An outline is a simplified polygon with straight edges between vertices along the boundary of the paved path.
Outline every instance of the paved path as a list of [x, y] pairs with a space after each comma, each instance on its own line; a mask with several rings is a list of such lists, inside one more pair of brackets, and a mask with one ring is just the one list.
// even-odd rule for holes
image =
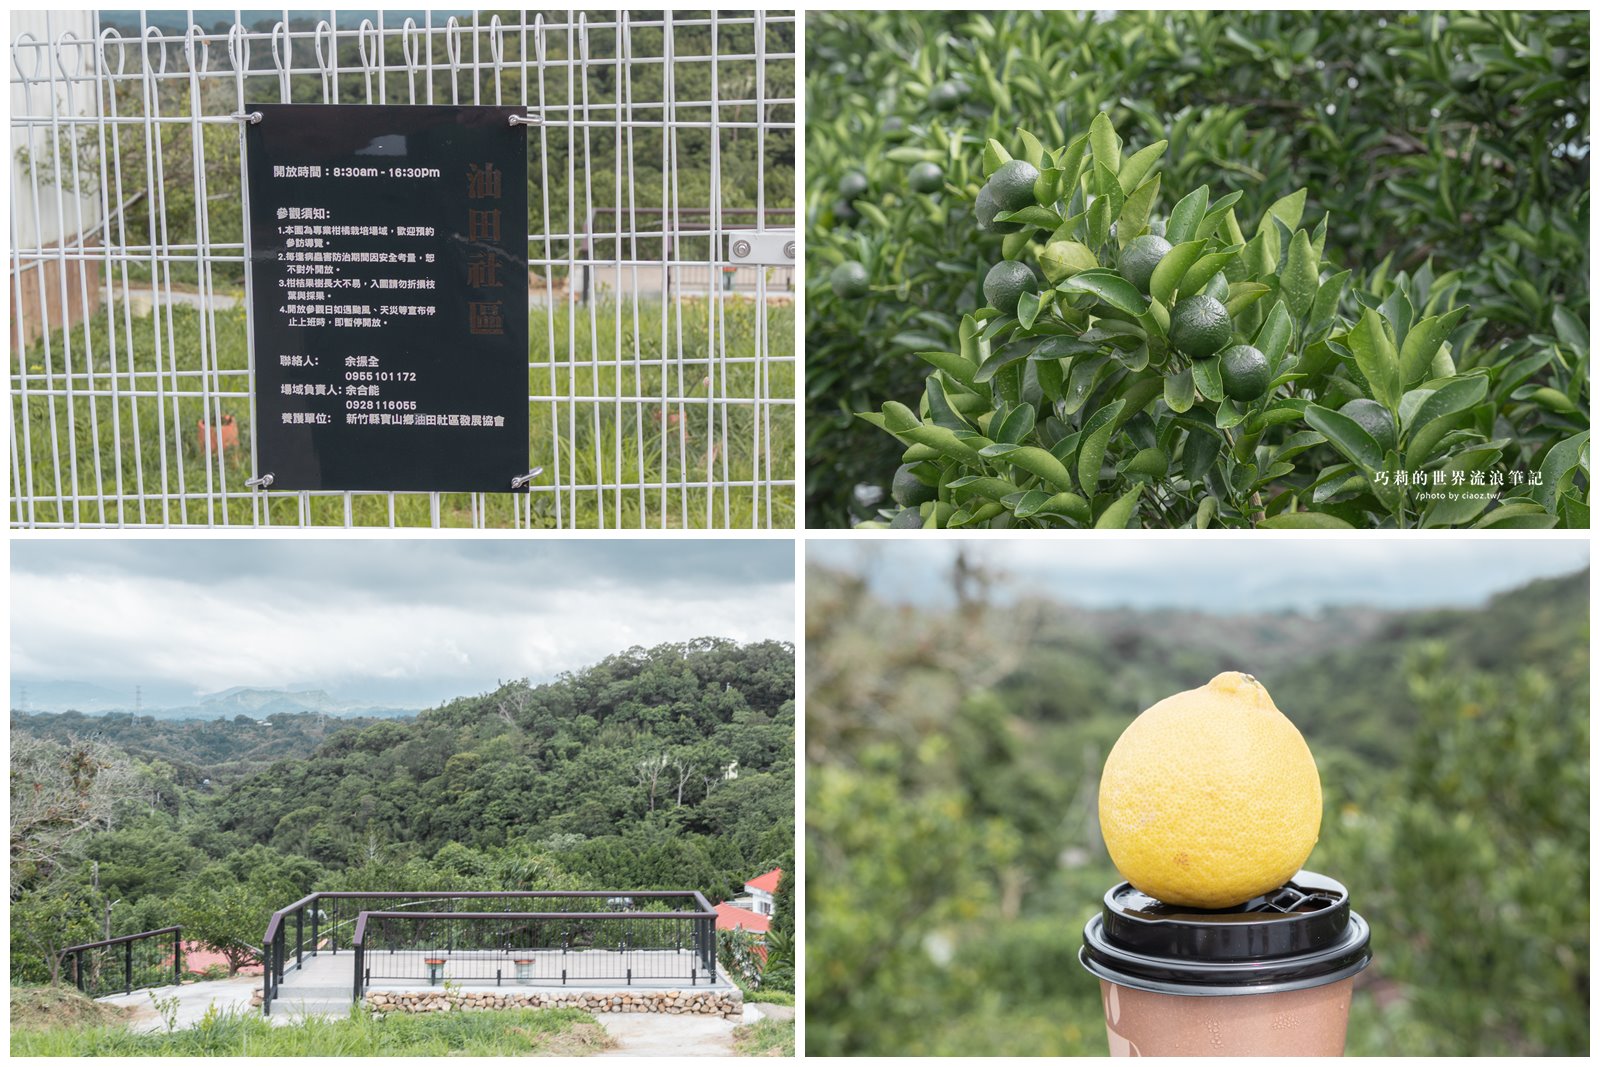
[[260, 976], [241, 976], [233, 979], [197, 982], [174, 987], [170, 986], [152, 990], [137, 990], [130, 994], [120, 994], [99, 998], [102, 1002], [133, 1009], [128, 1024], [134, 1031], [161, 1031], [166, 1029], [166, 1021], [155, 1008], [151, 994], [160, 999], [177, 997], [176, 1022], [177, 1028], [189, 1028], [197, 1024], [213, 1004], [220, 1013], [232, 1009], [246, 1012], [253, 1011], [249, 998], [262, 982]]

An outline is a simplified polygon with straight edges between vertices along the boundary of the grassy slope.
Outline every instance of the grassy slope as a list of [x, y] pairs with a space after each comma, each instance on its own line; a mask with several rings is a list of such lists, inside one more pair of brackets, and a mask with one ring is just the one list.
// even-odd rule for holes
[[[646, 489], [534, 491], [533, 526], [793, 526], [794, 488], [676, 489], [676, 483], [794, 479], [794, 405], [763, 406], [758, 426], [753, 404], [715, 404], [716, 398], [794, 398], [794, 307], [770, 304], [764, 334], [753, 302], [730, 298], [718, 309], [703, 299], [596, 304], [592, 309], [531, 310], [529, 393], [549, 399], [532, 403], [530, 466], [543, 466], [537, 485], [592, 485], [645, 484]], [[171, 524], [260, 522], [254, 501], [221, 498], [221, 491], [241, 492], [248, 470], [249, 425], [246, 320], [243, 310], [217, 311], [204, 338], [198, 310], [165, 307], [156, 315], [127, 319], [120, 305], [82, 325], [26, 352], [26, 386], [33, 390], [92, 390], [98, 397], [20, 396], [19, 367], [12, 365], [14, 454], [24, 496], [48, 497], [12, 520]], [[425, 526], [433, 522], [429, 494], [352, 496], [351, 524]], [[511, 527], [519, 495], [441, 494], [439, 525], [471, 525], [479, 508], [485, 525]], [[202, 398], [221, 393], [220, 411], [237, 420], [240, 446], [219, 459], [204, 452], [199, 420], [216, 421], [218, 408]], [[345, 499], [313, 497], [307, 503], [313, 524], [345, 524]], [[272, 524], [295, 523], [302, 503], [297, 494], [278, 494], [268, 507]], [[750, 362], [759, 341], [769, 359], [763, 366]], [[200, 499], [149, 499], [182, 491]], [[152, 395], [129, 398], [132, 388]]]
[[755, 1023], [741, 1026], [734, 1030], [734, 1042], [737, 1053], [744, 1056], [795, 1056], [795, 1022], [791, 1020], [762, 1019]]
[[[589, 1055], [606, 1048], [610, 1040], [590, 1014], [571, 1009], [552, 1009], [392, 1016], [378, 1021], [356, 1010], [346, 1019], [307, 1019], [276, 1027], [255, 1013], [223, 1014], [208, 1019], [191, 1029], [154, 1033], [134, 1033], [106, 1017], [104, 1007], [69, 990], [32, 988], [12, 989], [12, 1056], [359, 1056], [382, 1055]], [[59, 1026], [64, 1017], [75, 1025]]]

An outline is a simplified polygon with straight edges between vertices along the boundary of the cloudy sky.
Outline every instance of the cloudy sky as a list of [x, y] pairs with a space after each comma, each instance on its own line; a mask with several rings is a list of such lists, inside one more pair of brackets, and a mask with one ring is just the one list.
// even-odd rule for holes
[[168, 693], [204, 694], [234, 686], [322, 688], [346, 700], [419, 707], [492, 688], [500, 678], [547, 679], [630, 647], [712, 636], [742, 640], [794, 640], [793, 545], [788, 540], [634, 540], [524, 541], [20, 541], [11, 543], [11, 686], [66, 680], [120, 688], [143, 685], [148, 705]]
[[1589, 565], [1587, 540], [1505, 540], [1492, 538], [1405, 540], [1364, 537], [1348, 540], [1263, 538], [1251, 541], [1198, 539], [1190, 535], [1182, 539], [1050, 540], [958, 542], [947, 539], [809, 541], [808, 559], [867, 575], [878, 594], [917, 605], [947, 603], [949, 566], [959, 543], [969, 546], [982, 563], [1008, 577], [1009, 590], [1035, 592], [1091, 607], [1167, 607], [1212, 610], [1221, 613], [1355, 604], [1379, 607], [1469, 606], [1537, 577], [1569, 574]]

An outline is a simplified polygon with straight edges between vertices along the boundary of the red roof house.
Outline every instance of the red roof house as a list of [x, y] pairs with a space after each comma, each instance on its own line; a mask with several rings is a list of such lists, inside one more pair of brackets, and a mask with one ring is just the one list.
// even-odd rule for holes
[[769, 895], [775, 894], [781, 881], [783, 870], [779, 868], [775, 868], [749, 881], [745, 885], [746, 891], [754, 893], [763, 892]]
[[765, 935], [770, 926], [770, 917], [730, 903], [723, 902], [716, 905], [715, 909], [717, 914], [716, 926], [717, 930], [729, 930], [742, 929], [752, 934]]

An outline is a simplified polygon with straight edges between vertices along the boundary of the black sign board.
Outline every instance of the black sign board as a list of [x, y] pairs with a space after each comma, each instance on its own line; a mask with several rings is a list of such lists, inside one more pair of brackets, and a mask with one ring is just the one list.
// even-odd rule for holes
[[255, 435], [260, 475], [271, 474], [273, 489], [439, 491], [512, 491], [512, 481], [529, 470], [527, 203], [527, 128], [508, 121], [524, 108], [463, 106], [274, 105], [249, 105], [262, 119], [246, 125], [251, 277], [250, 322], [255, 360]]

